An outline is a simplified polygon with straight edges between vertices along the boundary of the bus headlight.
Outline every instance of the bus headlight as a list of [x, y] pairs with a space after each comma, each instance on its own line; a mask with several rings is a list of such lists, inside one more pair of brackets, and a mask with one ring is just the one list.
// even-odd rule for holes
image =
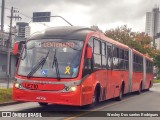
[[21, 88], [21, 84], [19, 83], [15, 83], [15, 87], [17, 88]]
[[78, 86], [70, 86], [68, 87], [69, 86], [65, 87], [65, 91], [68, 92], [70, 92], [73, 91], [71, 92], [76, 91], [77, 87]]
[[71, 88], [70, 86], [70, 91], [76, 91], [76, 86], [72, 86]]

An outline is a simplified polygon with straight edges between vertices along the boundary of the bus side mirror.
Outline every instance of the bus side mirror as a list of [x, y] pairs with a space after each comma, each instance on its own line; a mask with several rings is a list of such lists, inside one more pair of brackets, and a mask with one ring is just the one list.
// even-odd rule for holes
[[87, 50], [86, 55], [87, 59], [92, 59], [92, 47], [88, 46], [87, 45]]
[[19, 54], [18, 53], [19, 48], [18, 50], [19, 47], [19, 42], [15, 42], [13, 46], [13, 51], [11, 52], [15, 55]]

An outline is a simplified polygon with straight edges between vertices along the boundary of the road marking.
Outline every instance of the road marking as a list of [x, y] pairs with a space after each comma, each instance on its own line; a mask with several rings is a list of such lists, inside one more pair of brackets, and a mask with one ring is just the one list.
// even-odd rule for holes
[[[97, 111], [107, 107], [110, 107], [114, 105], [116, 105], [120, 103], [124, 102], [132, 98], [133, 99], [133, 97], [137, 97], [137, 96], [134, 96], [129, 98], [127, 98], [123, 100], [115, 103], [113, 103], [108, 105], [102, 106], [103, 107], [96, 108], [90, 111], [89, 111], [79, 114], [72, 117], [68, 117], [63, 120], [71, 120], [75, 118], [80, 117], [84, 115], [94, 112], [94, 111]], [[143, 93], [143, 94], [146, 94], [146, 93]], [[147, 92], [148, 93], [148, 92]]]

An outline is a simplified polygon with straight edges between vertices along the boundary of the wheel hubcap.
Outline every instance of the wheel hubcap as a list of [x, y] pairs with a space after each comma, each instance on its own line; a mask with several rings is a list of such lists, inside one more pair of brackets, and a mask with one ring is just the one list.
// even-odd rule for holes
[[122, 98], [122, 90], [120, 93], [120, 98]]
[[95, 103], [96, 99], [95, 94], [92, 99], [92, 102]]

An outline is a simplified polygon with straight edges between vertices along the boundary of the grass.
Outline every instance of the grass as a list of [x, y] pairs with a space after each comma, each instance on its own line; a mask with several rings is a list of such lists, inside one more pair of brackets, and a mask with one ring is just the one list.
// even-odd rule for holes
[[12, 101], [12, 88], [9, 88], [5, 89], [0, 89], [0, 103], [8, 102]]
[[154, 78], [153, 83], [160, 83], [160, 79], [155, 79]]

